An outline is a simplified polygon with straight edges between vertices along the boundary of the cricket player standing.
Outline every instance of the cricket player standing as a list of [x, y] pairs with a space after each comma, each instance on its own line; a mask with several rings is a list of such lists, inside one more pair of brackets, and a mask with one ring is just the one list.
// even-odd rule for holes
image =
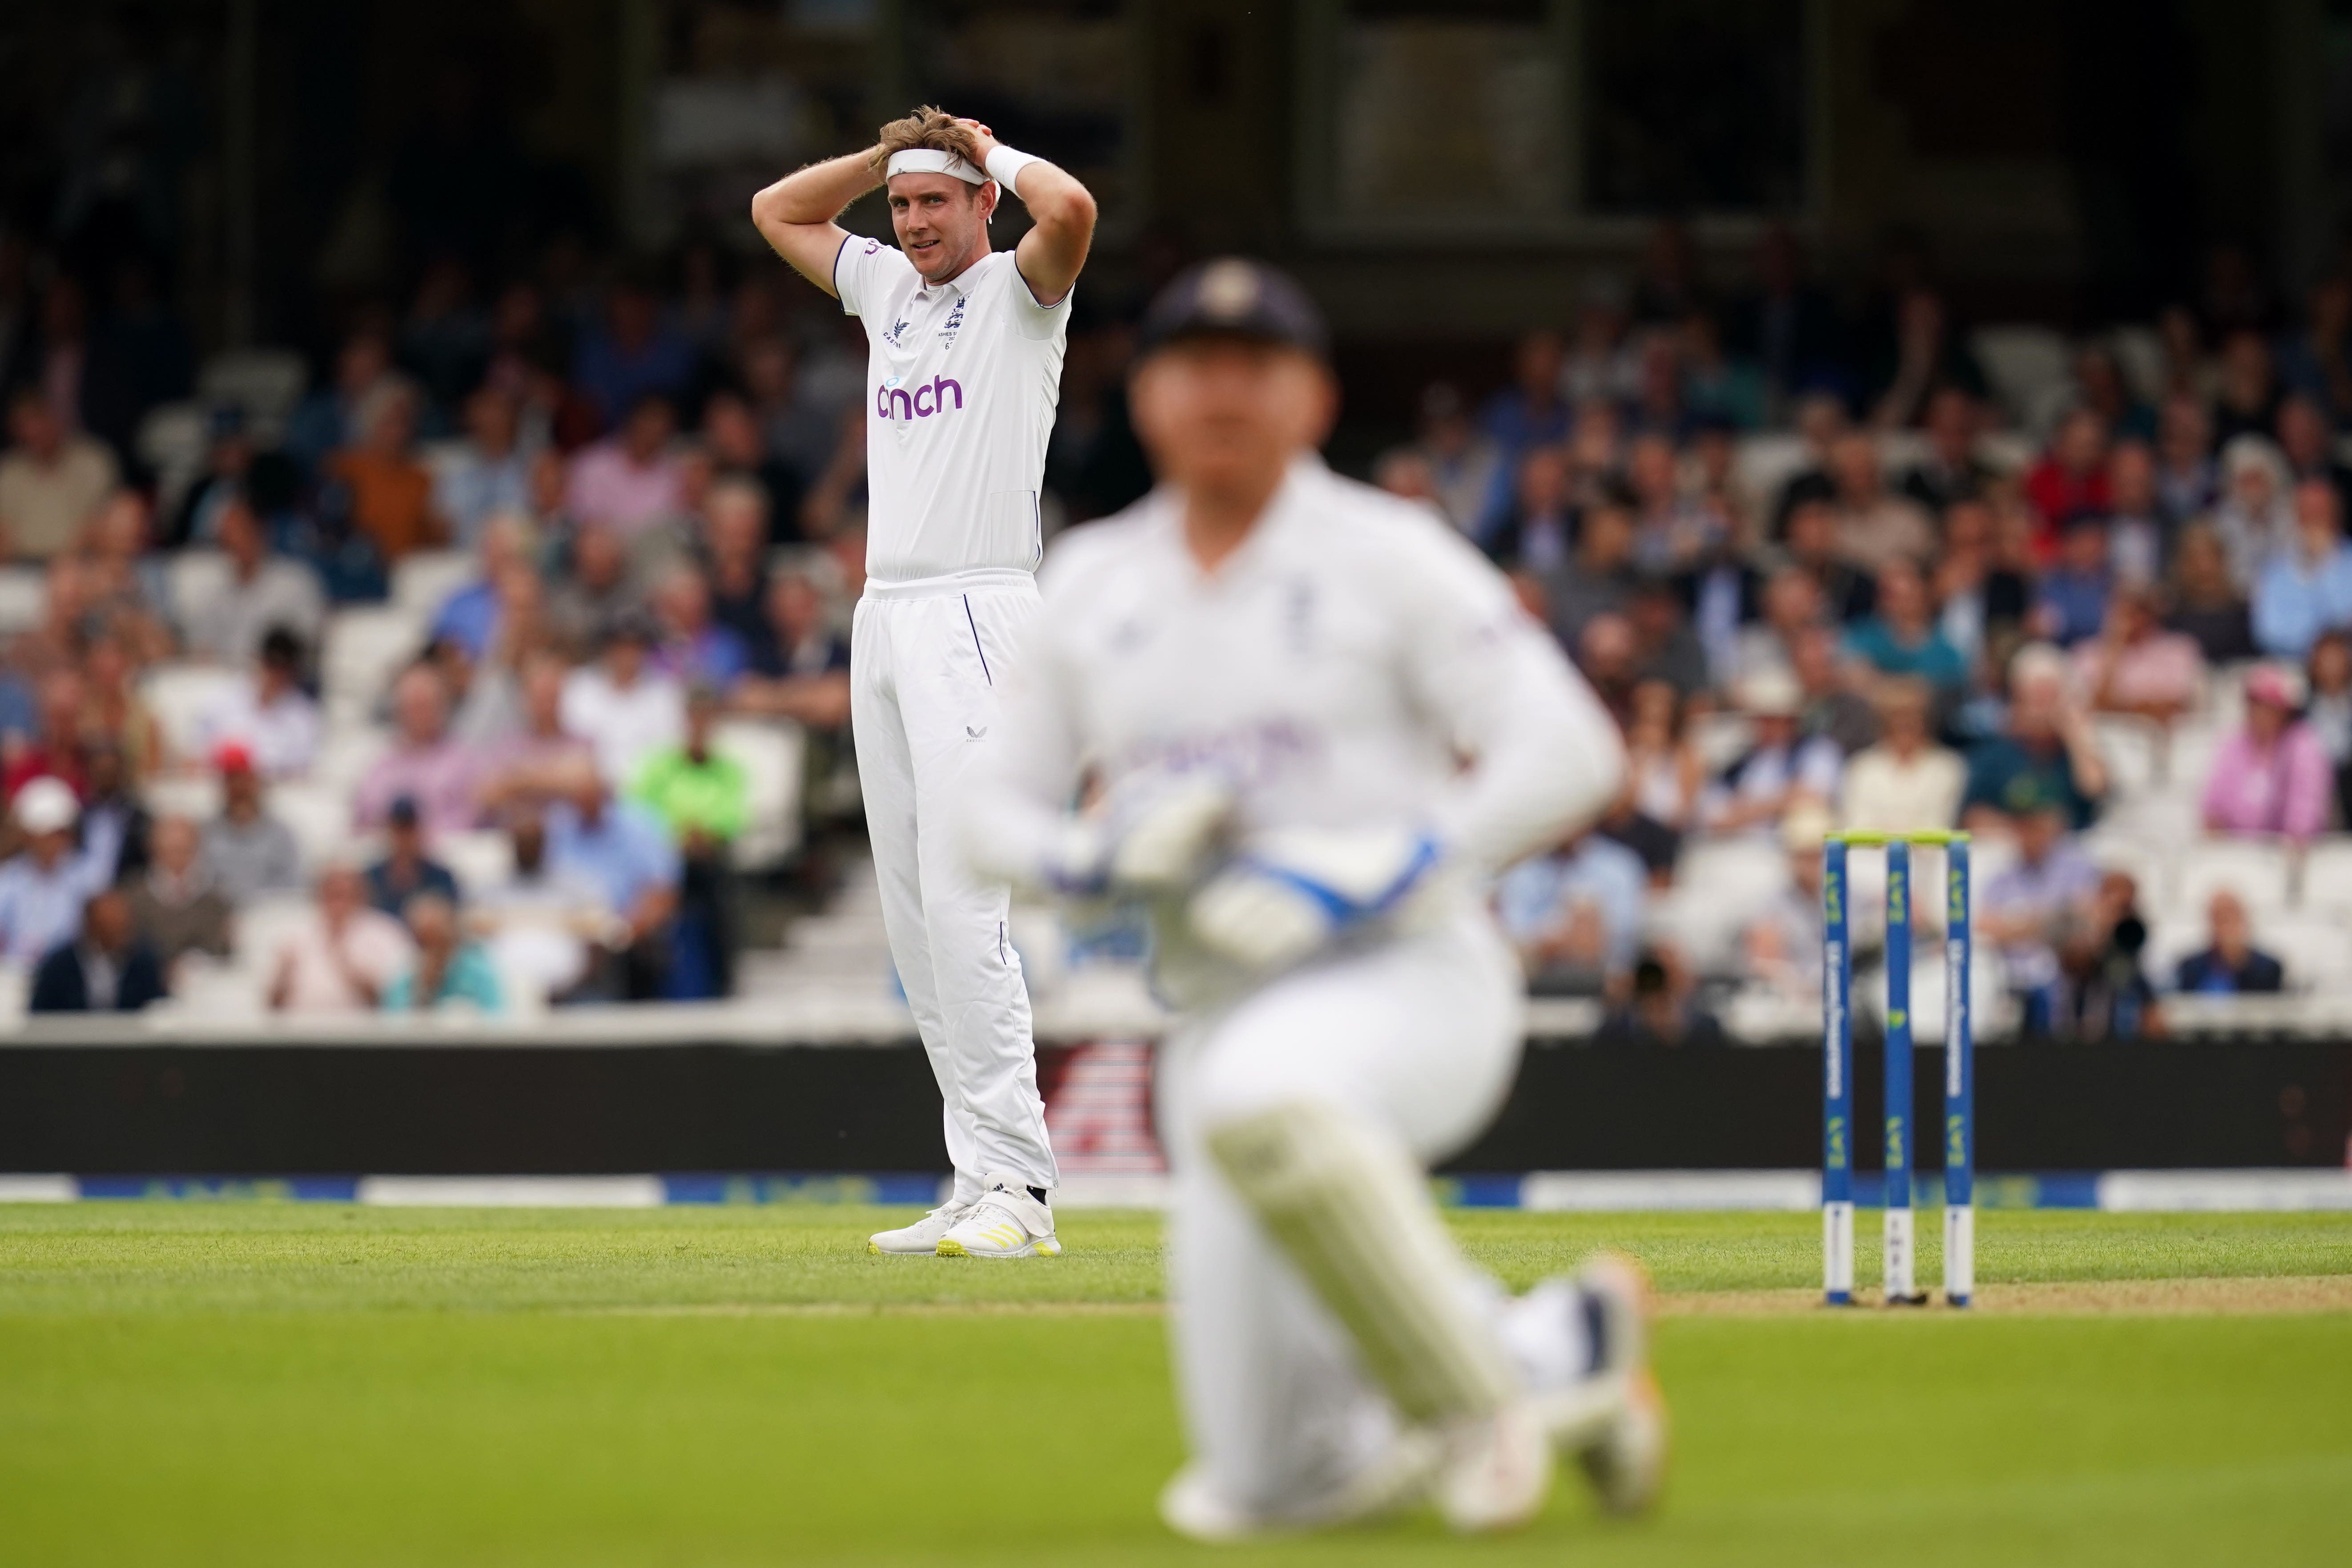
[[[1337, 406], [1319, 318], [1286, 277], [1230, 258], [1180, 277], [1147, 312], [1130, 405], [1162, 485], [1142, 503], [1058, 545], [966, 829], [974, 858], [991, 871], [1077, 895], [1140, 897], [1153, 913], [1158, 981], [1181, 1015], [1161, 1058], [1159, 1108], [1177, 1186], [1170, 1242], [1173, 1346], [1194, 1462], [1162, 1494], [1162, 1515], [1184, 1534], [1222, 1541], [1356, 1520], [1429, 1495], [1458, 1530], [1502, 1529], [1531, 1518], [1549, 1489], [1554, 1447], [1580, 1458], [1609, 1507], [1632, 1511], [1652, 1500], [1664, 1465], [1664, 1419], [1644, 1350], [1644, 1284], [1633, 1264], [1608, 1258], [1515, 1300], [1467, 1267], [1431, 1203], [1423, 1171], [1481, 1131], [1509, 1089], [1521, 1047], [1522, 978], [1482, 903], [1486, 875], [1603, 809], [1622, 772], [1614, 726], [1495, 570], [1428, 514], [1331, 474], [1315, 455]], [[1066, 809], [1090, 774], [1097, 809]]]
[[[973, 875], [955, 842], [954, 806], [973, 762], [992, 745], [1000, 689], [1020, 633], [1038, 605], [1033, 574], [1043, 555], [1038, 494], [1059, 391], [1073, 287], [1088, 252], [1097, 207], [1083, 185], [1055, 165], [998, 144], [985, 126], [927, 107], [883, 127], [875, 148], [800, 170], [756, 196], [752, 219], [776, 252], [863, 321], [868, 339], [868, 583], [856, 613], [852, 645], [853, 729], [888, 942], [943, 1098], [946, 1142], [956, 1176], [951, 1200], [913, 1226], [872, 1237], [873, 1251], [1010, 1258], [1058, 1253], [1048, 1196], [1057, 1179], [1037, 1090], [1027, 992], [1007, 934], [1008, 889]], [[898, 248], [847, 234], [835, 218], [877, 183], [885, 184]], [[1020, 195], [1034, 223], [1012, 253], [992, 251], [987, 226], [1003, 190]]]

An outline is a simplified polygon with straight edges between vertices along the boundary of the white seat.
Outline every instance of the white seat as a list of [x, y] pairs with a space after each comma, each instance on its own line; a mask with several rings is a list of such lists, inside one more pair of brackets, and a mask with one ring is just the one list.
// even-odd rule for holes
[[320, 664], [322, 695], [331, 701], [363, 711], [383, 693], [394, 675], [420, 650], [424, 638], [424, 619], [406, 609], [390, 605], [343, 609], [331, 616], [325, 630]]
[[2326, 836], [2313, 842], [2304, 854], [2296, 907], [2309, 912], [2352, 916], [2352, 834]]
[[0, 635], [15, 634], [40, 624], [47, 603], [47, 574], [43, 568], [33, 566], [0, 566]]
[[2196, 795], [2166, 790], [2115, 801], [2101, 814], [2096, 829], [2103, 836], [2128, 838], [2155, 848], [2169, 857], [2177, 855], [2182, 846], [2197, 842], [2204, 833]]
[[309, 775], [310, 783], [340, 796], [348, 818], [350, 795], [377, 760], [392, 746], [389, 731], [372, 725], [333, 726], [325, 731]]
[[169, 555], [165, 568], [169, 607], [175, 621], [184, 627], [188, 625], [196, 606], [210, 602], [225, 593], [233, 580], [234, 565], [225, 552], [209, 549], [188, 549]]
[[232, 1020], [258, 1024], [267, 1015], [267, 977], [262, 963], [250, 966], [214, 963], [199, 953], [185, 954], [177, 966], [171, 997], [148, 1014], [151, 1022], [168, 1028], [171, 1016], [216, 1023]]
[[2142, 955], [2142, 973], [2158, 990], [2174, 990], [2179, 961], [2203, 949], [2210, 939], [2204, 915], [2185, 912], [2151, 921], [2147, 942]]
[[2279, 843], [2252, 839], [2209, 838], [2189, 847], [2179, 858], [2179, 871], [2169, 903], [2185, 916], [2201, 916], [2214, 892], [2225, 889], [2234, 892], [2260, 923], [2270, 913], [2285, 910], [2290, 904], [2290, 861], [2287, 850]]
[[2107, 345], [2135, 397], [2150, 404], [2160, 403], [2167, 388], [2168, 357], [2160, 334], [2151, 326], [2136, 324], [2116, 326], [2107, 333]]
[[1755, 434], [1740, 437], [1735, 449], [1734, 467], [1741, 489], [1769, 505], [1790, 479], [1806, 468], [1811, 460], [1811, 448], [1802, 437], [1792, 434]]
[[1906, 428], [1881, 432], [1876, 438], [1876, 449], [1881, 468], [1885, 477], [1891, 480], [1928, 459], [1933, 454], [1933, 445], [1924, 431]]
[[210, 820], [220, 812], [223, 793], [218, 775], [211, 773], [162, 775], [147, 781], [141, 788], [141, 800], [152, 817], [183, 816], [200, 824]]
[[439, 833], [432, 840], [430, 853], [450, 869], [464, 893], [471, 897], [508, 880], [513, 872], [512, 843], [508, 834], [492, 829]]
[[315, 870], [337, 856], [355, 854], [349, 787], [314, 782], [280, 784], [270, 789], [267, 809], [288, 827], [298, 844], [306, 870]]
[[313, 904], [308, 893], [289, 892], [266, 895], [254, 899], [236, 911], [233, 927], [233, 959], [237, 969], [266, 977], [278, 945], [311, 918]]
[[2163, 853], [2139, 838], [2095, 830], [2084, 837], [2081, 847], [2100, 869], [2123, 872], [2134, 878], [2142, 908], [2163, 908], [2168, 905], [2169, 866]]
[[1976, 457], [1998, 472], [2008, 475], [2021, 474], [2038, 459], [2041, 450], [2028, 436], [2015, 430], [1996, 430], [1984, 433], [1976, 443]]
[[234, 694], [245, 679], [237, 672], [219, 666], [178, 661], [152, 666], [140, 679], [140, 694], [155, 719], [170, 753], [182, 758], [203, 760], [203, 722], [215, 706]]
[[2256, 921], [2253, 932], [2254, 945], [2282, 961], [2288, 990], [2295, 992], [2340, 993], [2352, 988], [2352, 932], [2333, 920], [2290, 914]]
[[391, 581], [392, 603], [427, 626], [435, 614], [454, 593], [472, 581], [478, 573], [478, 564], [469, 552], [453, 550], [415, 552], [403, 558], [394, 570]]
[[2259, 661], [2234, 661], [2217, 668], [2210, 673], [2207, 689], [2207, 715], [2224, 735], [2242, 726], [2244, 714], [2244, 679]]
[[1790, 882], [1786, 854], [1772, 838], [1759, 835], [1688, 840], [1678, 862], [1673, 889], [1663, 899], [1654, 900], [1644, 922], [1651, 934], [1669, 939], [1701, 973], [1730, 973], [1738, 970], [1740, 935]]
[[541, 970], [525, 962], [520, 962], [512, 945], [492, 942], [485, 945], [499, 986], [503, 1007], [501, 1016], [508, 1021], [543, 1020], [548, 1012], [548, 985]]
[[299, 353], [281, 350], [250, 349], [221, 352], [208, 358], [198, 374], [199, 395], [209, 403], [236, 405], [258, 421], [273, 425], [289, 416], [301, 397], [308, 382], [308, 370]]
[[2202, 716], [2186, 719], [2174, 725], [2167, 738], [2163, 776], [2166, 789], [2188, 796], [2200, 796], [2224, 734], [2219, 723]]
[[740, 869], [761, 871], [782, 864], [800, 846], [803, 826], [802, 793], [805, 737], [798, 725], [783, 721], [730, 720], [717, 724], [711, 736], [714, 750], [737, 761], [745, 769], [750, 804], [746, 829], [732, 847], [732, 861]]
[[1691, 741], [1708, 776], [1722, 772], [1741, 757], [1752, 744], [1754, 725], [1747, 714], [1718, 710], [1696, 717], [1691, 727]]
[[14, 962], [0, 963], [0, 1032], [13, 1032], [22, 1026], [27, 1016], [31, 974], [27, 967]]
[[2047, 327], [2021, 323], [1991, 325], [1977, 329], [1971, 335], [1971, 347], [1994, 391], [2015, 421], [2022, 425], [2037, 416], [2048, 416], [2050, 389], [2064, 387], [2070, 379], [2073, 347], [2065, 336]]
[[2158, 783], [2162, 732], [2151, 721], [2127, 715], [2100, 714], [2092, 721], [2095, 742], [2110, 775], [2111, 787], [2121, 796], [2137, 796], [2150, 792]]
[[157, 477], [158, 510], [167, 514], [179, 504], [188, 487], [202, 471], [211, 437], [208, 411], [200, 404], [190, 400], [155, 405], [142, 418], [132, 442], [139, 458]]
[[1759, 835], [1688, 839], [1675, 867], [1675, 886], [1687, 887], [1735, 902], [1754, 903], [1768, 900], [1789, 883], [1787, 854], [1772, 838]]

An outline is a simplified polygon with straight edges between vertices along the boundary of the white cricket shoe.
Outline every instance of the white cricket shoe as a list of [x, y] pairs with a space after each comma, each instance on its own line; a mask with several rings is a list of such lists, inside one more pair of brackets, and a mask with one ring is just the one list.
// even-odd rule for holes
[[1172, 1531], [1203, 1544], [1226, 1544], [1283, 1537], [1372, 1521], [1402, 1511], [1425, 1498], [1441, 1453], [1432, 1435], [1416, 1430], [1402, 1433], [1365, 1468], [1328, 1491], [1276, 1513], [1257, 1513], [1234, 1505], [1218, 1494], [1204, 1471], [1197, 1465], [1187, 1466], [1164, 1487], [1158, 1502], [1161, 1518]]
[[1617, 1407], [1577, 1455], [1604, 1509], [1619, 1515], [1641, 1514], [1654, 1507], [1664, 1487], [1668, 1466], [1670, 1436], [1665, 1401], [1649, 1361], [1648, 1338], [1651, 1296], [1648, 1275], [1639, 1263], [1620, 1254], [1603, 1254], [1579, 1271], [1578, 1283], [1594, 1309], [1591, 1319], [1601, 1326], [1595, 1369], [1620, 1390]]
[[1577, 1458], [1606, 1510], [1620, 1514], [1640, 1513], [1654, 1505], [1664, 1483], [1669, 1445], [1665, 1402], [1648, 1362], [1649, 1284], [1640, 1264], [1619, 1255], [1604, 1254], [1586, 1265], [1574, 1278], [1546, 1280], [1508, 1307], [1505, 1332], [1554, 1447]]
[[873, 1234], [869, 1238], [869, 1253], [877, 1255], [935, 1255], [940, 1242], [952, 1226], [969, 1211], [970, 1205], [951, 1198], [950, 1202], [934, 1209], [910, 1226]]
[[1532, 1521], [1547, 1500], [1553, 1479], [1554, 1447], [1540, 1411], [1532, 1400], [1517, 1399], [1487, 1415], [1455, 1421], [1441, 1434], [1444, 1452], [1433, 1488], [1438, 1510], [1451, 1528], [1460, 1533], [1489, 1533], [1519, 1528]]
[[940, 1256], [1008, 1258], [1058, 1256], [1060, 1249], [1050, 1206], [1034, 1197], [1016, 1176], [993, 1173], [985, 1178], [985, 1189], [979, 1198], [937, 1239], [936, 1251]]

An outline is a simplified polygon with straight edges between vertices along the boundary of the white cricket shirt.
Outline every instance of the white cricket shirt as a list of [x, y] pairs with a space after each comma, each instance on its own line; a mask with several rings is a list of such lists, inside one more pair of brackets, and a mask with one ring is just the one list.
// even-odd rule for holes
[[888, 583], [989, 569], [1034, 570], [1044, 555], [1038, 493], [1058, 399], [1071, 296], [1048, 308], [1037, 304], [1011, 252], [992, 252], [950, 282], [929, 287], [902, 252], [877, 240], [851, 235], [836, 255], [833, 281], [845, 313], [861, 318], [870, 345], [867, 387], [867, 573]]
[[[1039, 579], [1044, 608], [1029, 625], [1005, 689], [1001, 746], [985, 762], [970, 805], [967, 843], [988, 871], [1034, 882], [1061, 837], [1065, 805], [1089, 772], [1113, 795], [1138, 775], [1211, 771], [1236, 789], [1240, 829], [1422, 827], [1435, 833], [1459, 865], [1491, 870], [1555, 840], [1570, 823], [1595, 816], [1618, 786], [1622, 756], [1614, 724], [1547, 633], [1524, 613], [1500, 573], [1439, 518], [1301, 458], [1241, 547], [1208, 574], [1187, 549], [1178, 499], [1163, 489], [1121, 515], [1066, 535]], [[1162, 927], [1161, 973], [1186, 957], [1182, 933]]]

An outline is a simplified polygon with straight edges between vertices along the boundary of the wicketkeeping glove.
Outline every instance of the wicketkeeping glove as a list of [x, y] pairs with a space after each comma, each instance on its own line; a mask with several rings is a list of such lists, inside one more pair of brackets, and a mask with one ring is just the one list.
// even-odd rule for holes
[[1072, 819], [1047, 870], [1046, 880], [1057, 891], [1075, 897], [1169, 894], [1189, 888], [1205, 870], [1231, 820], [1236, 800], [1231, 786], [1219, 777], [1195, 774], [1136, 781], [1115, 791], [1097, 816]]
[[1297, 963], [1347, 931], [1398, 910], [1443, 862], [1442, 847], [1432, 836], [1414, 828], [1341, 830], [1291, 828], [1256, 835], [1191, 899], [1188, 913], [1194, 933], [1205, 945], [1253, 970], [1276, 970]]

